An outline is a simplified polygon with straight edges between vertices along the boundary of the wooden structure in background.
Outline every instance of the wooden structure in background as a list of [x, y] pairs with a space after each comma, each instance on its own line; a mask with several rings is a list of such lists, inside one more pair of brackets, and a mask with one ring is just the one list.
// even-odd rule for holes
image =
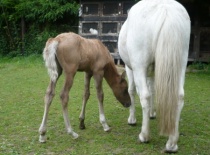
[[189, 61], [197, 61], [210, 62], [210, 1], [208, 0], [201, 0], [203, 1], [195, 0], [180, 0], [180, 1], [186, 8], [190, 16], [191, 20], [191, 24], [192, 28], [191, 33], [190, 47], [189, 52]]
[[[135, 0], [107, 0], [103, 1], [97, 0], [81, 0], [81, 5], [79, 19], [79, 34], [86, 38], [97, 38], [101, 40], [105, 44], [109, 50], [115, 57], [115, 58], [119, 59], [119, 56], [117, 54], [117, 46], [118, 36], [122, 25], [127, 17], [128, 10], [135, 4]], [[189, 61], [199, 61], [210, 62], [210, 3], [202, 4], [199, 0], [179, 0], [179, 2], [183, 4], [189, 13], [191, 20], [192, 26], [192, 30], [190, 43], [189, 56]], [[90, 31], [91, 28], [98, 31], [94, 35]]]

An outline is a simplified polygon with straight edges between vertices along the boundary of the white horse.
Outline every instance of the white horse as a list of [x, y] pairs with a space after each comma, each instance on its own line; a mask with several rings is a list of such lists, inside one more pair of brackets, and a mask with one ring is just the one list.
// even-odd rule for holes
[[143, 113], [143, 117], [141, 131], [139, 135], [139, 140], [142, 142], [149, 142], [149, 117], [155, 117], [156, 114], [153, 105], [153, 96], [156, 95], [157, 115], [159, 119], [160, 130], [160, 134], [163, 135], [169, 136], [165, 150], [167, 152], [176, 152], [178, 149], [177, 143], [179, 136], [178, 128], [179, 124], [180, 114], [184, 104], [184, 90], [183, 88], [185, 76], [185, 72], [187, 63], [190, 37], [190, 19], [188, 13], [182, 5], [173, 0], [142, 0], [131, 8], [127, 19], [120, 30], [118, 45], [120, 56], [126, 65], [126, 69], [129, 82], [129, 92], [132, 102], [130, 109], [130, 115], [128, 119], [129, 124], [136, 124], [134, 101], [134, 91], [136, 91], [140, 99]]

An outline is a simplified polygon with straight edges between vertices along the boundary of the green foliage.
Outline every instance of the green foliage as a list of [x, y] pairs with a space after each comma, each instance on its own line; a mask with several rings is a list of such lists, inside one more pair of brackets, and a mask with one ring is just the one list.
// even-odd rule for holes
[[19, 12], [21, 16], [23, 15], [26, 19], [26, 20], [30, 21], [37, 20], [35, 21], [39, 23], [50, 22], [54, 22], [60, 19], [64, 18], [65, 15], [68, 14], [76, 15], [78, 11], [78, 5], [75, 1], [61, 0], [30, 0], [32, 1], [24, 0], [20, 0], [20, 3], [14, 7]]
[[0, 42], [1, 40], [0, 49], [0, 55], [8, 55], [12, 57], [15, 56], [28, 54], [35, 53], [41, 53], [44, 44], [48, 36], [52, 37], [62, 32], [71, 31], [77, 32], [78, 18], [78, 14], [77, 16], [79, 5], [76, 0], [30, 0], [16, 0], [18, 1], [10, 0], [1, 0], [0, 3], [1, 4], [0, 11]]
[[25, 39], [26, 40], [28, 40], [25, 43], [25, 55], [36, 54], [41, 54], [45, 45], [46, 42], [48, 38], [53, 37], [55, 37], [57, 35], [56, 31], [42, 31], [42, 32], [35, 28], [32, 28], [28, 31], [30, 32], [26, 34]]
[[25, 55], [36, 54], [41, 54], [43, 51], [43, 47], [44, 49], [45, 44], [48, 39], [49, 38], [57, 36], [59, 33], [73, 31], [71, 32], [76, 32], [76, 29], [72, 28], [70, 25], [64, 24], [59, 27], [54, 26], [46, 27], [45, 26], [45, 30], [42, 31], [36, 27], [32, 26], [30, 28], [25, 36]]
[[194, 62], [190, 65], [188, 66], [190, 67], [188, 67], [190, 71], [206, 71], [210, 72], [210, 63], [205, 63], [198, 61], [199, 62]]

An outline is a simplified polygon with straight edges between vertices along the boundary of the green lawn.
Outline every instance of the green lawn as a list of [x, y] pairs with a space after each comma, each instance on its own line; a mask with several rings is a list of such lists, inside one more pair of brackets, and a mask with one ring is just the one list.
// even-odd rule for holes
[[[81, 136], [77, 139], [73, 140], [70, 135], [66, 134], [59, 97], [60, 91], [63, 84], [63, 75], [57, 84], [56, 95], [51, 106], [48, 123], [47, 143], [42, 144], [38, 142], [39, 135], [38, 130], [42, 118], [44, 107], [43, 99], [49, 80], [44, 64], [40, 56], [31, 56], [26, 58], [16, 58], [10, 59], [4, 58], [0, 58], [0, 155], [12, 154], [11, 155], [19, 154], [23, 155], [27, 154], [32, 155], [37, 154], [41, 155], [46, 154], [50, 155], [73, 154], [83, 155], [96, 154], [122, 154], [141, 155], [160, 154], [165, 145], [167, 137], [158, 136], [157, 124], [157, 120], [151, 120], [151, 141], [147, 144], [142, 144], [137, 141], [140, 130], [142, 115], [140, 104], [136, 104], [137, 118], [137, 126], [134, 127], [127, 125], [128, 109], [123, 108], [116, 100], [112, 94], [111, 90], [104, 80], [105, 108], [105, 112], [108, 124], [112, 127], [112, 131], [108, 133], [104, 132], [98, 118], [98, 108], [95, 88], [92, 80], [91, 87], [91, 95], [87, 106], [86, 115], [86, 130], [81, 130], [78, 128], [79, 124], [79, 115], [81, 107], [83, 90], [83, 73], [77, 73], [75, 78], [73, 87], [70, 93], [69, 113], [71, 122], [73, 129]], [[206, 155], [210, 154], [210, 72], [198, 72], [196, 73], [187, 73], [186, 77], [185, 94], [185, 105], [181, 115], [180, 126], [179, 152], [176, 154], [185, 155]]]

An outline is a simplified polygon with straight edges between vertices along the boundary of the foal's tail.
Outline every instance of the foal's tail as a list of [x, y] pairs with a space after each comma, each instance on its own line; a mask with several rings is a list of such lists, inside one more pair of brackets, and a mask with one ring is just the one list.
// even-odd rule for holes
[[48, 73], [50, 77], [50, 78], [54, 83], [57, 80], [58, 76], [58, 70], [56, 57], [56, 53], [59, 41], [58, 43], [58, 41], [53, 39], [54, 38], [50, 38], [46, 43], [46, 45], [43, 52], [43, 56], [45, 63], [46, 68], [48, 69]]
[[[176, 16], [175, 16], [166, 9], [160, 11], [160, 15], [156, 21], [157, 25], [156, 39], [155, 41], [157, 45], [153, 46], [156, 52], [155, 55], [155, 91], [156, 95], [157, 109], [159, 120], [160, 130], [160, 134], [165, 135], [169, 135], [174, 133], [175, 131], [177, 112], [179, 97], [179, 93], [180, 79], [181, 73], [187, 59], [187, 53], [183, 53], [187, 44], [186, 43], [187, 38], [188, 32], [188, 28], [186, 24], [186, 18], [183, 23], [182, 19], [180, 20], [176, 20]], [[183, 32], [186, 30], [187, 32]], [[185, 18], [186, 16], [182, 17]]]

